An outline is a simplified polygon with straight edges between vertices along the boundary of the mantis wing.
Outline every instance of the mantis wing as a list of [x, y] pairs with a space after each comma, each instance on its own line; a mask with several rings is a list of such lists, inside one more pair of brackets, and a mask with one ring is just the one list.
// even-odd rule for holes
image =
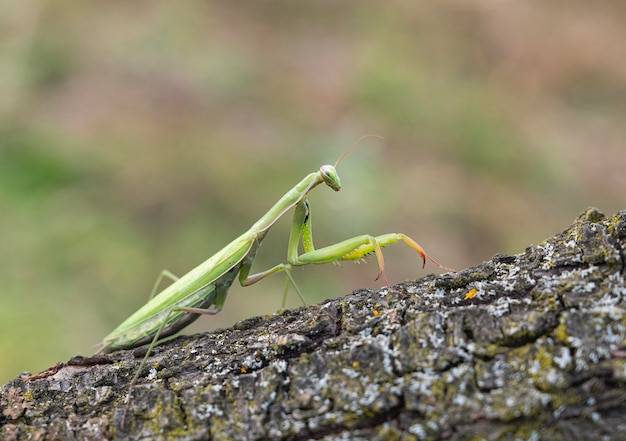
[[[193, 314], [181, 310], [177, 312], [177, 308], [207, 308], [216, 303], [219, 294], [225, 292], [232, 283], [244, 258], [248, 255], [256, 242], [255, 238], [247, 233], [238, 238], [206, 261], [201, 264], [170, 285], [139, 309], [103, 339], [101, 351], [108, 352], [116, 349], [137, 347], [149, 342], [161, 328], [160, 337], [165, 337], [174, 333], [197, 318], [199, 314]], [[219, 299], [219, 308], [223, 303], [223, 299]]]

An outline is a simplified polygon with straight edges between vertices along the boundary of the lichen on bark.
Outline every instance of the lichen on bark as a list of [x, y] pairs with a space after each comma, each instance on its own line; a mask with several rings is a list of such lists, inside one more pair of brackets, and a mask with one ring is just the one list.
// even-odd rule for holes
[[244, 320], [229, 329], [175, 339], [156, 347], [133, 392], [126, 428], [120, 424], [127, 387], [143, 351], [120, 351], [99, 358], [75, 359], [38, 376], [21, 376], [0, 388], [0, 437], [7, 440], [36, 439], [252, 439], [303, 440], [364, 439], [407, 440], [452, 439], [619, 439], [626, 429], [626, 291], [625, 276], [626, 210], [608, 218], [590, 208], [569, 228], [516, 256], [497, 255], [489, 261], [463, 271], [424, 278], [375, 291], [363, 290], [320, 304]]

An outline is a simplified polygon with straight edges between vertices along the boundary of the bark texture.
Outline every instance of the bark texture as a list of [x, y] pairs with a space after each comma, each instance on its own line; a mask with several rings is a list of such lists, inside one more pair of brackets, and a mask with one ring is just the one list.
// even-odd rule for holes
[[626, 288], [625, 279], [626, 210], [607, 219], [596, 209], [588, 209], [565, 231], [515, 256], [496, 255], [492, 260], [460, 272], [428, 277], [379, 290], [362, 290], [321, 304], [245, 320], [226, 330], [175, 339], [155, 348], [135, 388], [124, 428], [120, 425], [127, 385], [143, 354], [141, 350], [121, 351], [105, 356], [71, 360], [35, 376], [22, 375], [0, 388], [0, 438], [7, 440], [139, 439], [222, 440], [329, 440], [540, 439], [569, 440], [623, 439], [626, 429]]

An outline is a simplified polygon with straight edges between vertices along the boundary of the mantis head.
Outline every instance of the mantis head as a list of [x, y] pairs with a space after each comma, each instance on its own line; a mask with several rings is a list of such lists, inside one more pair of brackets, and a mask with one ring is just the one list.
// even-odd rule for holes
[[324, 165], [320, 167], [320, 173], [324, 183], [336, 191], [339, 191], [341, 187], [341, 182], [339, 177], [336, 171], [335, 166], [329, 165]]

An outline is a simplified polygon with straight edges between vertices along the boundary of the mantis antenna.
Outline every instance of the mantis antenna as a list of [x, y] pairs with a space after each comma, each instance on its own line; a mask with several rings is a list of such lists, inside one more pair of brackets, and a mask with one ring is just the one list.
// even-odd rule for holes
[[385, 140], [385, 138], [379, 135], [373, 134], [367, 134], [362, 136], [352, 143], [339, 157], [335, 163], [334, 166], [336, 168], [342, 159], [358, 147], [359, 147], [360, 143], [364, 140], [371, 137], [377, 138], [383, 140]]

